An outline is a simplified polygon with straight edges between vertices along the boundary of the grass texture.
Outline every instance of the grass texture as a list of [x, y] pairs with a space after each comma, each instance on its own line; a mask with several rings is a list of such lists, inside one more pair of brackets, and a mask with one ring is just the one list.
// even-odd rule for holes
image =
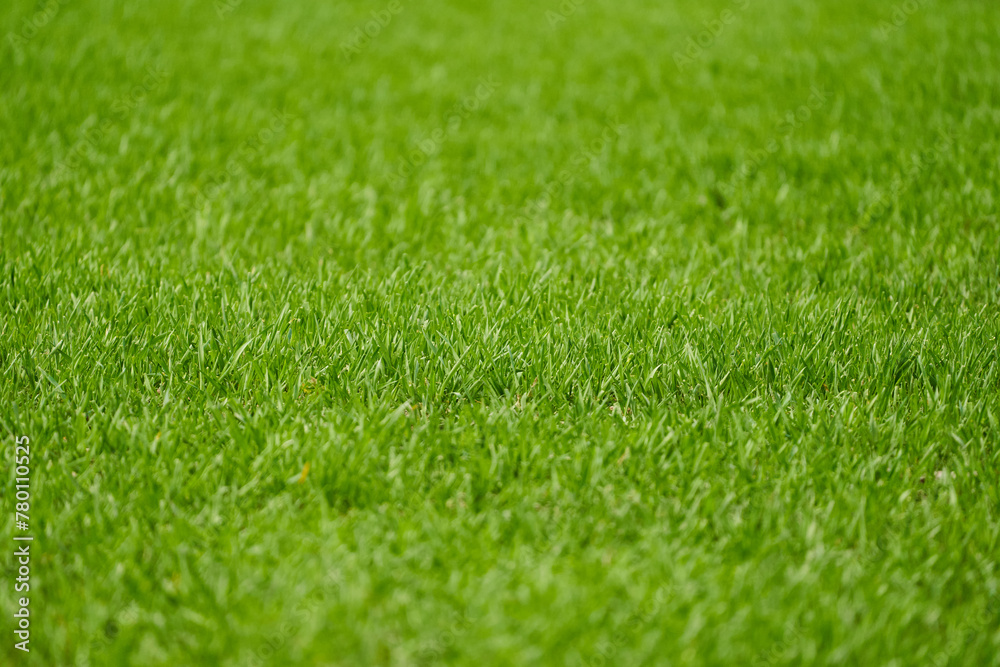
[[[0, 6], [0, 430], [4, 438], [3, 539], [14, 546], [14, 437], [31, 438], [31, 653], [4, 631], [1, 662], [21, 665], [419, 665], [1000, 665], [1000, 353], [1000, 223], [1000, 5], [979, 0], [883, 2], [572, 0], [330, 2], [49, 0]], [[12, 546], [6, 547], [0, 609], [7, 629], [17, 604]]]

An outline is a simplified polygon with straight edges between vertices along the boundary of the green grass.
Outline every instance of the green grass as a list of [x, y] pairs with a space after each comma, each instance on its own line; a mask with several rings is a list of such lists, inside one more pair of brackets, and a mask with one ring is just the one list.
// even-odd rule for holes
[[3, 628], [14, 629], [14, 436], [31, 437], [31, 654], [21, 653], [7, 629], [0, 650], [3, 664], [48, 665], [1000, 665], [1000, 345], [1000, 67], [1000, 5], [974, 0], [898, 3], [713, 0], [706, 2], [412, 2], [400, 0], [373, 38], [356, 42], [357, 29], [391, 4], [54, 0], [2, 4], [0, 19], [0, 427], [5, 443]]

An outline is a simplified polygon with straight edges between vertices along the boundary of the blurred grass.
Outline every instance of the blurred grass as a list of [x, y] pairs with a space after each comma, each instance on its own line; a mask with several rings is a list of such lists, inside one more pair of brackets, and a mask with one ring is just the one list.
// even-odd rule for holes
[[[0, 304], [0, 431], [33, 439], [32, 654], [3, 645], [4, 660], [36, 665], [473, 664], [997, 664], [998, 287], [1000, 278], [996, 192], [1000, 119], [1000, 13], [994, 3], [925, 2], [887, 31], [897, 4], [855, 2], [406, 3], [349, 62], [341, 47], [390, 3], [231, 3], [134, 3], [71, 0], [0, 7]], [[681, 68], [677, 55], [728, 10], [732, 18]], [[9, 618], [16, 595], [5, 585], [0, 606]], [[26, 39], [23, 20], [42, 24]]]

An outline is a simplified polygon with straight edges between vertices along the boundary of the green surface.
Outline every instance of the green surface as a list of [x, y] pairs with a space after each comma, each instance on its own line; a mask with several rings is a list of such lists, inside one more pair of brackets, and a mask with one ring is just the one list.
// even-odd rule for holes
[[[1000, 665], [1000, 452], [1000, 222], [1000, 4], [975, 0], [892, 3], [843, 2], [447, 2], [323, 3], [56, 0], [2, 3], [0, 30], [0, 430], [4, 437], [2, 663], [33, 665], [985, 665]], [[31, 438], [31, 654], [14, 649], [14, 436]]]

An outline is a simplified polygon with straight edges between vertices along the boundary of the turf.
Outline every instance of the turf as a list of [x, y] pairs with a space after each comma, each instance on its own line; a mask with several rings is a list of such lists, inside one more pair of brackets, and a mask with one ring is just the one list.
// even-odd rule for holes
[[337, 2], [48, 0], [0, 7], [0, 429], [5, 440], [3, 618], [14, 615], [14, 437], [31, 438], [32, 625], [29, 655], [5, 629], [1, 662], [28, 665], [1000, 665], [1000, 452], [1000, 229], [996, 208], [1000, 172], [1000, 6], [990, 2], [650, 2]]

